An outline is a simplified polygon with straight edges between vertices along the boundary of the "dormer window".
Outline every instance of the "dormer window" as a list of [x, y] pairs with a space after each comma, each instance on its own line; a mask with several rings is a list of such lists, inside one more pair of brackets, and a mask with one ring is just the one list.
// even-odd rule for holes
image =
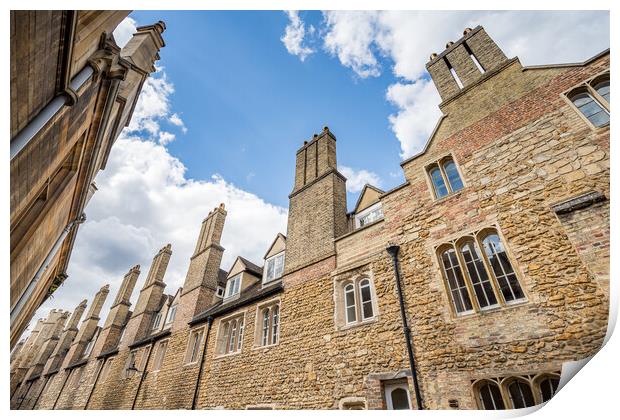
[[384, 217], [381, 202], [378, 202], [364, 210], [355, 215], [355, 220], [356, 228], [360, 228], [381, 219]]
[[225, 298], [229, 298], [238, 295], [240, 290], [241, 276], [241, 274], [237, 274], [237, 275], [229, 279], [227, 283], [226, 291], [224, 297]]
[[281, 252], [281, 253], [266, 259], [265, 264], [263, 283], [267, 283], [279, 278], [282, 276], [284, 270], [285, 252]]
[[222, 298], [224, 295], [225, 289], [223, 287], [219, 286], [218, 286], [216, 290], [216, 296], [220, 298]]
[[169, 310], [166, 318], [165, 325], [169, 325], [170, 324], [174, 321], [176, 313], [177, 307], [176, 303], [175, 305], [171, 306]]
[[155, 330], [159, 328], [161, 323], [162, 317], [162, 313], [161, 311], [157, 313], [155, 318], [153, 324], [152, 330]]

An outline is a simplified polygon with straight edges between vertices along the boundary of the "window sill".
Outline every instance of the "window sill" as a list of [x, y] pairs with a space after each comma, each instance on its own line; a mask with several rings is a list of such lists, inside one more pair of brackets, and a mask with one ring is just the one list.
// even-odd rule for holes
[[188, 362], [183, 364], [183, 367], [192, 367], [196, 365], [197, 365], [198, 361], [197, 359], [196, 361], [192, 362]]
[[348, 324], [345, 324], [338, 327], [339, 332], [340, 331], [344, 331], [356, 328], [357, 327], [361, 327], [375, 322], [378, 321], [379, 317], [378, 316], [374, 316], [374, 317], [361, 321]]
[[264, 350], [268, 350], [279, 345], [279, 341], [276, 343], [263, 346], [253, 346], [251, 350], [254, 351]]
[[486, 308], [479, 311], [474, 311], [474, 310], [461, 313], [453, 317], [453, 319], [465, 319], [477, 316], [491, 314], [505, 310], [523, 306], [527, 305], [529, 302], [526, 298], [509, 302], [504, 305], [499, 305], [491, 307]]
[[465, 191], [466, 187], [465, 186], [459, 190], [455, 192], [452, 192], [440, 198], [434, 197], [433, 195], [433, 202], [434, 204], [438, 204], [448, 200], [448, 199], [459, 196], [461, 194]]
[[237, 350], [237, 351], [229, 353], [223, 354], [221, 354], [214, 356], [214, 360], [221, 359], [234, 356], [239, 355], [241, 354], [241, 350]]

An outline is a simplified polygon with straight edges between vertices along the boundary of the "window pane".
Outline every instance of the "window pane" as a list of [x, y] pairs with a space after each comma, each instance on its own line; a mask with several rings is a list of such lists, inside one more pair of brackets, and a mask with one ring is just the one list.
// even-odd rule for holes
[[557, 390], [560, 381], [556, 378], [547, 378], [540, 382], [541, 395], [543, 402], [550, 400], [555, 394]]
[[443, 167], [449, 182], [451, 190], [454, 192], [459, 190], [463, 188], [463, 184], [455, 164], [452, 160], [447, 160], [443, 165]]
[[224, 330], [222, 339], [220, 347], [220, 352], [222, 353], [226, 353], [226, 349], [228, 344], [229, 336], [229, 331], [230, 323], [227, 322], [224, 326]]
[[399, 388], [395, 388], [391, 393], [392, 409], [397, 410], [405, 409], [409, 409], [409, 401], [408, 396], [406, 390]]
[[443, 179], [440, 169], [438, 167], [434, 167], [430, 172], [431, 179], [435, 189], [435, 194], [438, 199], [448, 194], [448, 191]]
[[272, 338], [271, 343], [273, 344], [277, 343], [278, 339], [279, 317], [279, 306], [275, 306], [273, 309], [272, 320]]
[[499, 388], [496, 384], [486, 383], [479, 390], [480, 398], [482, 405], [485, 410], [501, 410], [505, 409], [505, 408]]
[[461, 247], [461, 253], [466, 263], [466, 267], [473, 284], [477, 300], [481, 308], [492, 306], [497, 304], [497, 300], [491, 284], [491, 282], [480, 256], [477, 248], [473, 242], [469, 242]]
[[235, 344], [236, 332], [237, 324], [236, 320], [233, 320], [231, 324], [230, 335], [229, 339], [228, 352], [233, 352], [235, 349]]
[[512, 383], [509, 387], [509, 391], [511, 399], [513, 403], [513, 408], [522, 408], [529, 407], [535, 405], [533, 395], [529, 384], [517, 380]]
[[356, 320], [355, 294], [353, 284], [348, 284], [345, 288], [345, 296], [346, 318], [347, 323], [355, 322]]
[[285, 254], [278, 255], [280, 256], [275, 257], [274, 270], [274, 278], [278, 278], [282, 276], [283, 272], [284, 264], [284, 260]]
[[360, 282], [360, 292], [362, 304], [362, 318], [365, 319], [371, 318], [373, 315], [371, 292], [370, 284], [369, 280], [365, 279]]
[[242, 346], [243, 337], [244, 329], [244, 319], [240, 319], [239, 323], [238, 332], [237, 346], [237, 350], [241, 350]]
[[483, 240], [483, 245], [490, 264], [492, 268], [505, 301], [508, 302], [524, 298], [523, 292], [520, 286], [502, 243], [498, 235], [493, 233], [486, 236]]
[[609, 114], [602, 108], [600, 104], [593, 99], [588, 93], [581, 93], [570, 98], [580, 111], [594, 126], [601, 126], [609, 122]]
[[444, 272], [447, 278], [456, 312], [459, 313], [465, 312], [473, 309], [469, 295], [457, 257], [454, 249], [450, 248], [442, 253], [442, 260]]
[[271, 258], [272, 259], [267, 260], [267, 269], [266, 280], [268, 281], [274, 278], [275, 259]]
[[595, 86], [595, 89], [599, 95], [600, 95], [606, 100], [609, 105], [610, 103], [610, 82], [608, 81], [604, 81], [599, 83]]
[[263, 312], [263, 321], [262, 342], [263, 347], [269, 343], [269, 318], [270, 316], [269, 309], [265, 309]]

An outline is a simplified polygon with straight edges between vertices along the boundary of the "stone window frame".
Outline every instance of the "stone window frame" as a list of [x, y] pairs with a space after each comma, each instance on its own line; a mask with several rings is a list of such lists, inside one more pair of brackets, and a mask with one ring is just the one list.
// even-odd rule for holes
[[163, 317], [163, 307], [161, 310], [156, 313], [151, 330], [154, 331], [160, 328], [162, 319]]
[[[275, 298], [261, 303], [256, 306], [254, 340], [252, 350], [260, 349], [264, 349], [276, 346], [280, 343], [281, 331], [281, 300], [280, 296]], [[269, 310], [268, 333], [268, 344], [262, 345], [263, 339], [264, 326], [263, 321], [263, 313], [265, 310]], [[277, 339], [276, 343], [272, 342], [273, 336], [273, 308], [278, 307], [278, 315], [277, 319], [278, 323]]]
[[[527, 374], [519, 373], [508, 374], [495, 377], [488, 377], [471, 380], [471, 389], [472, 395], [478, 409], [485, 410], [480, 394], [480, 387], [488, 383], [496, 385], [499, 389], [505, 409], [515, 409], [509, 391], [509, 387], [513, 382], [518, 381], [526, 383], [531, 390], [534, 401], [533, 407], [544, 403], [540, 386], [541, 382], [547, 379], [553, 379], [560, 380], [560, 373], [556, 371], [551, 372], [545, 371], [546, 372], [532, 373]], [[560, 388], [558, 385], [554, 393], [555, 397]]]
[[169, 326], [174, 322], [176, 315], [178, 304], [179, 303], [171, 304], [167, 311], [165, 321], [163, 327], [165, 327]]
[[[132, 377], [136, 374], [140, 372], [144, 371], [146, 360], [145, 354], [147, 353], [151, 346], [149, 345], [143, 348], [132, 349], [129, 353], [123, 369], [121, 374], [123, 379], [127, 379]], [[130, 370], [130, 361], [133, 354], [134, 354], [133, 363], [135, 370]]]
[[104, 365], [102, 367], [101, 378], [101, 382], [105, 382], [107, 380], [111, 370], [112, 366], [113, 363], [115, 359], [114, 357], [111, 357], [106, 360]]
[[72, 371], [73, 376], [71, 379], [71, 388], [75, 388], [79, 387], [79, 384], [83, 376], [84, 372], [85, 365], [82, 365]]
[[594, 87], [597, 84], [604, 81], [610, 81], [610, 70], [607, 69], [564, 91], [560, 95], [563, 99], [571, 108], [588, 126], [591, 130], [603, 129], [609, 127], [610, 122], [597, 127], [577, 108], [571, 99], [571, 97], [580, 93], [587, 93], [610, 115], [610, 104], [598, 93]]
[[[461, 192], [467, 187], [463, 173], [459, 165], [454, 157], [454, 153], [449, 152], [438, 158], [434, 158], [423, 165], [423, 167], [427, 184], [431, 197], [434, 202], [440, 202]], [[462, 184], [464, 186], [460, 189], [453, 191], [444, 168], [445, 163], [451, 160], [454, 164]], [[439, 168], [444, 184], [448, 190], [447, 194], [439, 198], [430, 173], [434, 167]]]
[[[474, 227], [431, 244], [431, 253], [433, 257], [433, 263], [439, 275], [452, 319], [460, 319], [471, 316], [477, 316], [481, 314], [518, 306], [532, 302], [526, 286], [525, 277], [521, 271], [519, 266], [498, 223], [487, 223], [481, 226]], [[455, 252], [465, 281], [472, 306], [472, 310], [458, 313], [453, 302], [450, 287], [441, 260], [441, 254], [446, 248], [451, 247], [456, 251], [468, 240], [473, 240], [481, 254], [481, 258], [488, 275], [490, 275], [491, 283], [498, 304], [481, 309], [478, 302], [469, 273], [466, 268], [465, 262], [460, 252]], [[499, 236], [524, 297], [507, 302], [502, 294], [494, 271], [487, 257], [482, 244], [483, 235], [493, 231]]]
[[[375, 322], [379, 319], [379, 310], [378, 299], [376, 291], [374, 275], [371, 270], [363, 270], [352, 274], [348, 273], [334, 277], [333, 282], [334, 293], [333, 297], [334, 301], [334, 321], [336, 330], [341, 331], [369, 324]], [[364, 280], [368, 280], [370, 285], [371, 300], [373, 312], [373, 316], [365, 319], [362, 316], [360, 284]], [[354, 288], [356, 312], [356, 321], [347, 323], [346, 318], [346, 305], [344, 288], [351, 283]]]
[[350, 396], [348, 397], [344, 397], [339, 400], [338, 405], [338, 410], [347, 410], [356, 409], [358, 408], [347, 407], [347, 405], [352, 406], [356, 406], [360, 405], [363, 406], [362, 410], [368, 410], [368, 405], [366, 397]]
[[[243, 340], [246, 336], [245, 331], [247, 329], [246, 316], [246, 309], [243, 309], [227, 316], [221, 319], [218, 324], [217, 337], [215, 345], [214, 358], [216, 359], [233, 356], [241, 354], [243, 347]], [[239, 340], [238, 327], [235, 331], [234, 346], [234, 351], [228, 351], [229, 347], [229, 332], [224, 330], [227, 325], [229, 326], [232, 321], [236, 321], [238, 326], [241, 319], [243, 322], [243, 333], [241, 342], [239, 345]], [[226, 338], [226, 343], [223, 342]]]
[[[265, 259], [262, 281], [262, 285], [267, 285], [272, 283], [282, 278], [284, 271], [284, 267], [286, 259], [286, 250], [282, 251]], [[282, 258], [282, 266], [281, 271], [279, 275], [275, 275], [275, 262], [277, 258]], [[274, 277], [270, 279], [267, 278], [268, 268], [269, 261], [273, 261], [274, 267]]]
[[153, 371], [151, 372], [156, 372], [160, 371], [163, 366], [169, 343], [169, 339], [158, 341], [154, 356], [153, 367]]
[[[198, 363], [201, 349], [203, 345], [203, 341], [205, 329], [206, 327], [202, 326], [190, 330], [186, 350], [184, 357], [184, 365], [193, 365]], [[199, 338], [194, 347], [194, 342], [193, 338], [198, 334]], [[195, 356], [195, 360], [191, 360], [191, 356], [193, 353]]]

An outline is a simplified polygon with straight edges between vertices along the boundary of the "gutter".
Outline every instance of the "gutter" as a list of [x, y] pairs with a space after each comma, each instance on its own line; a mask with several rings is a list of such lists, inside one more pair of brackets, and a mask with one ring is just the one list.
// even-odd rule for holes
[[33, 278], [32, 278], [27, 287], [11, 310], [10, 317], [10, 323], [13, 325], [18, 315], [21, 313], [24, 306], [31, 296], [38, 282], [49, 266], [52, 260], [55, 256], [66, 237], [69, 234], [73, 227], [82, 223], [87, 219], [83, 212], [79, 217], [69, 223], [63, 230]]
[[207, 319], [208, 325], [203, 350], [201, 357], [197, 378], [192, 401], [191, 409], [195, 410], [197, 402], [200, 382], [202, 375], [203, 368], [206, 354], [207, 350], [207, 346], [209, 341], [209, 337], [213, 321], [213, 317], [209, 316]]
[[58, 114], [65, 105], [70, 105], [77, 100], [66, 92], [68, 90], [77, 91], [84, 85], [94, 72], [94, 70], [89, 64], [85, 68], [72, 79], [67, 90], [50, 101], [24, 128], [11, 139], [10, 144], [10, 160], [12, 161], [47, 124], [50, 121]]
[[401, 280], [399, 268], [398, 255], [400, 247], [397, 245], [391, 245], [386, 248], [386, 250], [393, 260], [396, 284], [400, 307], [401, 317], [403, 325], [403, 330], [405, 337], [413, 382], [417, 405], [418, 409], [420, 410], [424, 409], [422, 401], [422, 398], [419, 387], [412, 344], [410, 334], [410, 329], [407, 321], [401, 284]]

